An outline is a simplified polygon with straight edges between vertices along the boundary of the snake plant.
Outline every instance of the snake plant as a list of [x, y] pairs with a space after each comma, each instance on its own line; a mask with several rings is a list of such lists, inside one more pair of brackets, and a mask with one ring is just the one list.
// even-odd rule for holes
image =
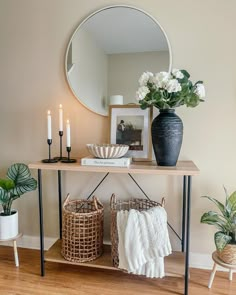
[[3, 211], [1, 214], [6, 216], [11, 215], [11, 209], [13, 201], [15, 200], [25, 193], [36, 189], [37, 187], [37, 181], [33, 178], [31, 176], [28, 166], [22, 163], [16, 163], [12, 165], [8, 168], [7, 174], [7, 178], [5, 179], [0, 179], [0, 204], [2, 205]]
[[229, 195], [225, 189], [226, 197], [225, 204], [221, 203], [217, 199], [207, 196], [202, 196], [215, 204], [219, 208], [219, 213], [214, 211], [210, 211], [203, 214], [201, 218], [201, 223], [210, 224], [208, 225], [213, 225], [219, 230], [215, 233], [214, 238], [215, 244], [218, 251], [222, 251], [227, 244], [236, 244], [236, 191]]

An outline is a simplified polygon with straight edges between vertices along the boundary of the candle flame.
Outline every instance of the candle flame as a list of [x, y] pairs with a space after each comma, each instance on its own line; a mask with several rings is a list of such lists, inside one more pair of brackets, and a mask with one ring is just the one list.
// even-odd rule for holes
[[60, 103], [59, 108], [62, 109], [62, 104], [61, 105]]
[[51, 111], [49, 109], [48, 111], [48, 115], [51, 115]]
[[68, 119], [66, 122], [68, 125], [70, 123]]

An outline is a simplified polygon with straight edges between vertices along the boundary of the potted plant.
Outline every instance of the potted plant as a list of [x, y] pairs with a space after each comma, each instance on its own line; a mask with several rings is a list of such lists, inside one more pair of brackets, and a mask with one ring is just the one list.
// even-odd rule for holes
[[194, 84], [190, 79], [190, 74], [185, 70], [174, 69], [170, 72], [161, 72], [154, 74], [150, 72], [144, 72], [139, 79], [139, 87], [136, 93], [136, 98], [140, 105], [141, 109], [145, 109], [153, 106], [160, 111], [159, 115], [152, 120], [151, 132], [153, 147], [157, 164], [161, 166], [175, 166], [181, 149], [183, 134], [183, 123], [180, 117], [175, 112], [175, 108], [184, 105], [191, 108], [198, 106], [200, 102], [203, 102], [205, 97], [205, 88], [202, 81], [198, 81]]
[[0, 214], [0, 239], [9, 239], [17, 236], [18, 232], [18, 212], [12, 209], [12, 204], [14, 200], [15, 200], [25, 193], [37, 189], [37, 181], [33, 178], [31, 176], [28, 166], [22, 163], [15, 163], [8, 168], [7, 175], [7, 179], [0, 179], [0, 203], [2, 206], [3, 210]]
[[207, 196], [202, 196], [208, 199], [215, 204], [218, 208], [220, 212], [210, 211], [203, 214], [201, 218], [201, 223], [210, 224], [208, 225], [213, 225], [219, 230], [214, 234], [214, 239], [219, 258], [226, 263], [232, 264], [236, 264], [236, 191], [229, 195], [225, 189], [226, 197], [225, 204], [221, 203], [217, 199]]

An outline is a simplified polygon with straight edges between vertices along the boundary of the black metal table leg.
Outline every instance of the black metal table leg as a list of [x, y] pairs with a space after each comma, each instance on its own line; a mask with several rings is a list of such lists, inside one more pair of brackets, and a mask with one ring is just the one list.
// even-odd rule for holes
[[62, 239], [62, 200], [61, 185], [61, 172], [62, 171], [58, 170], [58, 194], [59, 210], [59, 227], [60, 239]]
[[189, 272], [189, 259], [190, 241], [190, 223], [191, 199], [191, 176], [188, 176], [187, 189], [187, 201], [186, 220], [186, 245], [185, 264], [185, 283], [184, 294], [187, 295], [188, 295], [188, 290]]
[[44, 276], [45, 272], [44, 263], [44, 236], [43, 219], [43, 209], [42, 192], [42, 184], [41, 169], [38, 169], [38, 191], [39, 209], [39, 213], [40, 231], [40, 248], [41, 266], [41, 276]]
[[186, 188], [186, 176], [183, 176], [183, 198], [182, 215], [182, 237], [181, 242], [182, 248], [182, 252], [185, 252], [185, 244], [186, 228], [186, 197], [187, 199], [186, 191], [187, 193]]

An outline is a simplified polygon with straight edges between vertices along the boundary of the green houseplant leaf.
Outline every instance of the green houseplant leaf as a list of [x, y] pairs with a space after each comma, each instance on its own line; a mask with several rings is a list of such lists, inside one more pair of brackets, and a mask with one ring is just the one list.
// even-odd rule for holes
[[181, 69], [183, 70], [180, 70], [187, 79], [191, 78], [190, 77], [190, 74], [185, 70]]
[[37, 187], [37, 182], [34, 178], [30, 178], [28, 179], [27, 179], [19, 185], [19, 184], [14, 187], [16, 188], [11, 189], [10, 192], [12, 195], [16, 195], [19, 196], [27, 192], [29, 192], [36, 189]]
[[7, 172], [7, 177], [12, 180], [13, 180], [16, 185], [18, 185], [25, 182], [26, 180], [30, 178], [31, 175], [28, 167], [27, 166], [27, 165], [21, 163], [17, 163], [10, 166]]
[[216, 232], [214, 236], [215, 244], [218, 251], [222, 251], [225, 247], [232, 239], [232, 237], [222, 232]]
[[0, 204], [5, 204], [3, 203], [8, 202], [10, 194], [9, 196], [9, 194], [4, 188], [0, 187]]
[[13, 181], [10, 179], [0, 179], [0, 187], [6, 190], [7, 190], [11, 189], [15, 187], [14, 181]]
[[230, 213], [236, 211], [236, 191], [232, 193], [227, 199], [227, 208]]
[[201, 218], [201, 223], [203, 223], [216, 226], [219, 230], [221, 230], [225, 231], [226, 229], [226, 222], [220, 218], [219, 214], [213, 211], [209, 211], [209, 212], [204, 213]]
[[12, 202], [16, 199], [18, 198], [25, 193], [36, 189], [37, 187], [37, 182], [33, 177], [32, 179], [30, 171], [28, 167], [28, 166], [22, 163], [17, 163], [10, 166], [7, 172], [7, 177], [10, 179], [1, 179], [0, 182], [0, 203], [2, 206], [4, 211], [3, 215], [11, 215], [11, 210]]
[[224, 216], [225, 212], [225, 206], [220, 202], [216, 199], [208, 196], [203, 196], [201, 197], [206, 198], [213, 202], [215, 205], [216, 203], [216, 205]]
[[206, 198], [216, 205], [220, 212], [219, 213], [212, 211], [207, 212], [202, 215], [201, 219], [201, 223], [209, 224], [210, 225], [214, 225], [219, 231], [216, 233], [214, 238], [216, 247], [221, 252], [227, 244], [232, 243], [236, 243], [236, 191], [229, 196], [226, 189], [224, 188], [225, 193], [226, 197], [225, 205], [220, 202], [216, 199], [208, 196], [202, 196]]

